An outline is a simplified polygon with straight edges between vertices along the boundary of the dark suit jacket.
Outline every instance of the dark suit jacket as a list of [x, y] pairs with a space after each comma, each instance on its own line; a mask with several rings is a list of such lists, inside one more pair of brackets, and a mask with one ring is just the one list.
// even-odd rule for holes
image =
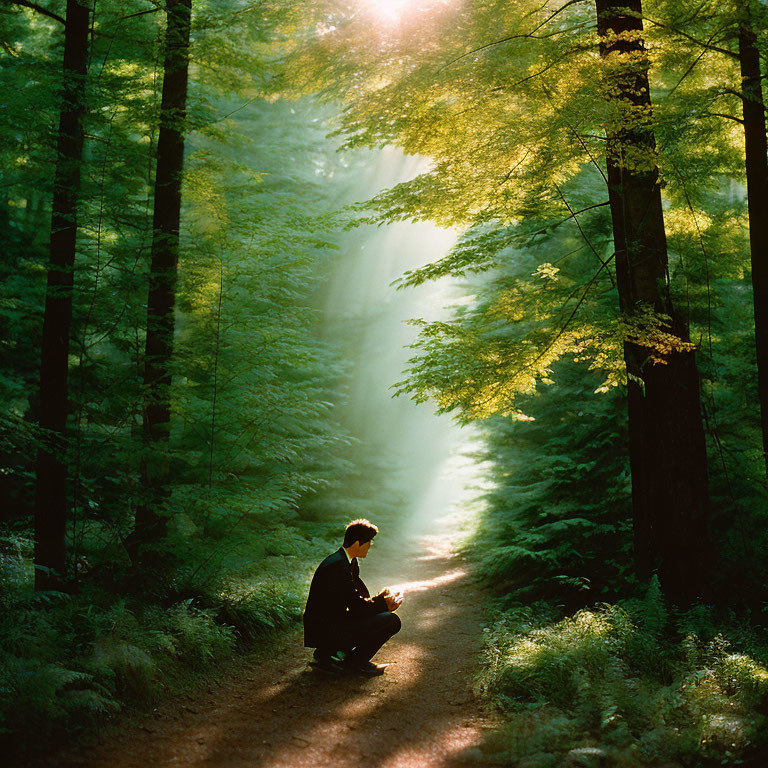
[[317, 568], [312, 580], [303, 617], [304, 629], [304, 645], [308, 647], [327, 647], [342, 648], [352, 625], [356, 620], [388, 611], [385, 600], [381, 594], [371, 597], [363, 581], [353, 574], [353, 567], [342, 547], [336, 552], [325, 558]]

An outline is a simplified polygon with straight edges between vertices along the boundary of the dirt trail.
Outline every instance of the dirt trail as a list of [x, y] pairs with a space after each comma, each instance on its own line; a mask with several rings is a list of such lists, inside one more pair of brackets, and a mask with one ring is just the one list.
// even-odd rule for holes
[[490, 723], [470, 693], [470, 682], [480, 638], [480, 607], [463, 562], [442, 541], [423, 539], [412, 550], [380, 543], [361, 564], [361, 575], [373, 593], [383, 586], [402, 588], [407, 598], [399, 610], [404, 627], [373, 659], [390, 664], [385, 675], [376, 678], [324, 677], [308, 669], [309, 649], [303, 648], [299, 632], [284, 646], [281, 655], [246, 669], [196, 701], [172, 702], [141, 726], [119, 730], [96, 747], [60, 764], [71, 768], [167, 768], [171, 766], [221, 768], [459, 768], [477, 765], [481, 755], [476, 747]]

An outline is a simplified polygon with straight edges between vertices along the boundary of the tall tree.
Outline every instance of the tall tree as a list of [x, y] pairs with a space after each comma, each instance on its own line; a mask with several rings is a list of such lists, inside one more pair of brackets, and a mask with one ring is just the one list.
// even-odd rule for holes
[[136, 510], [134, 531], [129, 541], [129, 551], [135, 563], [141, 560], [141, 544], [160, 540], [164, 535], [166, 523], [160, 509], [166, 497], [169, 472], [168, 450], [171, 418], [171, 360], [173, 352], [175, 323], [174, 316], [176, 292], [183, 175], [190, 32], [192, 5], [191, 0], [168, 0], [163, 82], [154, 194], [153, 235], [151, 248], [144, 369], [144, 399], [142, 425], [144, 451], [141, 463], [141, 479], [146, 494]]
[[67, 469], [65, 458], [65, 432], [69, 407], [68, 374], [74, 267], [78, 232], [77, 211], [80, 189], [84, 134], [82, 124], [88, 51], [89, 7], [83, 0], [67, 0], [63, 65], [63, 89], [58, 131], [56, 162], [54, 178], [50, 242], [50, 261], [48, 269], [40, 369], [40, 409], [39, 424], [44, 436], [37, 455], [35, 507], [35, 586], [39, 589], [51, 588], [63, 577], [66, 569]]
[[709, 556], [706, 452], [701, 412], [699, 377], [686, 323], [674, 309], [669, 290], [669, 267], [658, 169], [654, 159], [656, 148], [651, 118], [651, 100], [643, 38], [642, 0], [596, 0], [601, 55], [607, 63], [605, 87], [610, 98], [622, 104], [615, 122], [607, 127], [606, 167], [614, 239], [617, 285], [621, 311], [630, 318], [650, 308], [657, 314], [667, 316], [672, 337], [680, 340], [664, 356], [635, 339], [625, 341], [624, 352], [628, 376], [629, 447], [632, 487], [636, 567], [641, 578], [648, 578], [657, 567], [663, 584], [670, 595], [683, 600], [693, 597], [701, 586]]
[[759, 400], [764, 460], [768, 477], [768, 160], [766, 142], [765, 108], [763, 99], [759, 51], [757, 47], [757, 37], [747, 5], [746, 17], [739, 26], [738, 46], [742, 85], [741, 89], [745, 146], [745, 164], [748, 198], [749, 232], [751, 258]]

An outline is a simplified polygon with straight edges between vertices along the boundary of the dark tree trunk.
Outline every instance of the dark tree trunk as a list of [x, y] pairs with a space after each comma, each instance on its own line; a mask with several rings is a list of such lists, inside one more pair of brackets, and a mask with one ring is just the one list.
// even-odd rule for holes
[[178, 258], [189, 54], [191, 0], [168, 0], [163, 82], [154, 195], [153, 237], [151, 249], [144, 370], [143, 448], [141, 474], [144, 496], [136, 511], [134, 531], [128, 543], [133, 563], [147, 562], [140, 550], [164, 538], [167, 524], [161, 510], [168, 496], [170, 418], [171, 414], [171, 362], [174, 340], [174, 312]]
[[672, 318], [668, 331], [678, 349], [660, 351], [629, 340], [623, 347], [628, 375], [629, 446], [633, 504], [635, 565], [639, 577], [646, 580], [657, 570], [666, 593], [675, 601], [688, 602], [702, 591], [710, 557], [708, 526], [708, 490], [705, 443], [700, 404], [700, 387], [694, 352], [684, 344], [689, 338], [685, 321], [675, 313], [669, 293], [668, 258], [660, 189], [655, 161], [655, 140], [651, 120], [651, 104], [642, 33], [642, 0], [596, 0], [601, 53], [606, 63], [606, 92], [619, 109], [620, 119], [607, 127], [607, 168], [620, 308], [630, 323], [648, 308]]
[[35, 566], [35, 588], [40, 589], [54, 588], [65, 576], [66, 565], [67, 473], [65, 458], [65, 433], [68, 408], [68, 373], [69, 339], [72, 316], [73, 273], [75, 260], [77, 231], [77, 205], [80, 192], [80, 168], [83, 150], [83, 132], [84, 96], [88, 46], [89, 10], [83, 1], [67, 0], [63, 70], [63, 91], [58, 133], [56, 166], [54, 174], [49, 263], [41, 351], [39, 424], [43, 432], [43, 442], [38, 452], [36, 468], [35, 519]]
[[768, 166], [765, 115], [761, 81], [760, 61], [755, 32], [748, 25], [741, 25], [739, 32], [739, 54], [742, 82], [742, 101], [744, 125], [750, 245], [755, 327], [756, 354], [763, 449], [766, 472], [768, 477]]

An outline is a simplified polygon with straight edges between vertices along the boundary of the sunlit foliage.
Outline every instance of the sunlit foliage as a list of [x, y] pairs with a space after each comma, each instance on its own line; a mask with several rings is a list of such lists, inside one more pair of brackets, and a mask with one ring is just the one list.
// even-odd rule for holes
[[729, 631], [736, 636], [735, 645], [719, 633], [722, 626], [715, 615], [703, 609], [669, 616], [656, 582], [652, 583], [643, 599], [620, 604], [602, 604], [558, 621], [545, 603], [520, 606], [499, 615], [486, 632], [484, 672], [476, 680], [479, 690], [495, 700], [507, 716], [507, 724], [483, 745], [485, 750], [527, 766], [557, 766], [568, 760], [598, 760], [621, 766], [652, 765], [660, 761], [678, 761], [684, 763], [733, 765], [758, 756], [765, 743], [762, 713], [768, 693], [768, 670], [754, 656], [764, 657], [766, 649], [746, 625]]
[[[436, 324], [423, 328], [420, 357], [404, 390], [435, 399], [441, 409], [457, 411], [463, 419], [515, 412], [514, 398], [547, 377], [550, 363], [573, 351], [607, 372], [607, 386], [620, 380], [622, 341], [640, 340], [661, 352], [680, 345], [664, 329], [664, 318], [614, 318], [608, 323], [589, 296], [608, 286], [612, 243], [604, 218], [607, 195], [604, 167], [607, 130], [651, 119], [631, 104], [610, 98], [612, 62], [599, 59], [593, 2], [528, 3], [438, 2], [399, 4], [395, 21], [376, 18], [376, 4], [317, 3], [311, 42], [299, 45], [289, 60], [290, 88], [321, 90], [346, 104], [339, 131], [348, 147], [394, 143], [431, 159], [430, 170], [381, 194], [368, 205], [376, 221], [423, 218], [465, 230], [458, 244], [442, 261], [405, 276], [402, 284], [490, 269], [514, 257], [511, 248], [539, 245], [539, 265], [556, 264], [580, 246], [593, 252], [596, 272], [566, 304], [562, 291], [550, 290], [548, 301], [530, 280], [508, 303], [528, 318], [535, 303], [540, 322], [551, 309], [538, 337], [524, 333], [518, 344], [489, 348], [452, 324]], [[731, 52], [737, 11], [720, 5], [653, 2], [644, 4], [658, 149], [644, 157], [622, 157], [624, 167], [640, 169], [659, 164], [666, 199], [676, 301], [689, 301], [693, 271], [708, 259], [709, 279], [744, 269], [747, 252], [743, 229], [720, 231], [735, 247], [734, 260], [712, 259], [706, 253], [712, 222], [743, 217], [740, 197], [726, 203], [719, 191], [743, 175], [743, 142], [738, 126], [738, 67]], [[471, 374], [455, 385], [447, 369], [458, 370], [469, 365]], [[562, 227], [571, 237], [546, 238]]]

